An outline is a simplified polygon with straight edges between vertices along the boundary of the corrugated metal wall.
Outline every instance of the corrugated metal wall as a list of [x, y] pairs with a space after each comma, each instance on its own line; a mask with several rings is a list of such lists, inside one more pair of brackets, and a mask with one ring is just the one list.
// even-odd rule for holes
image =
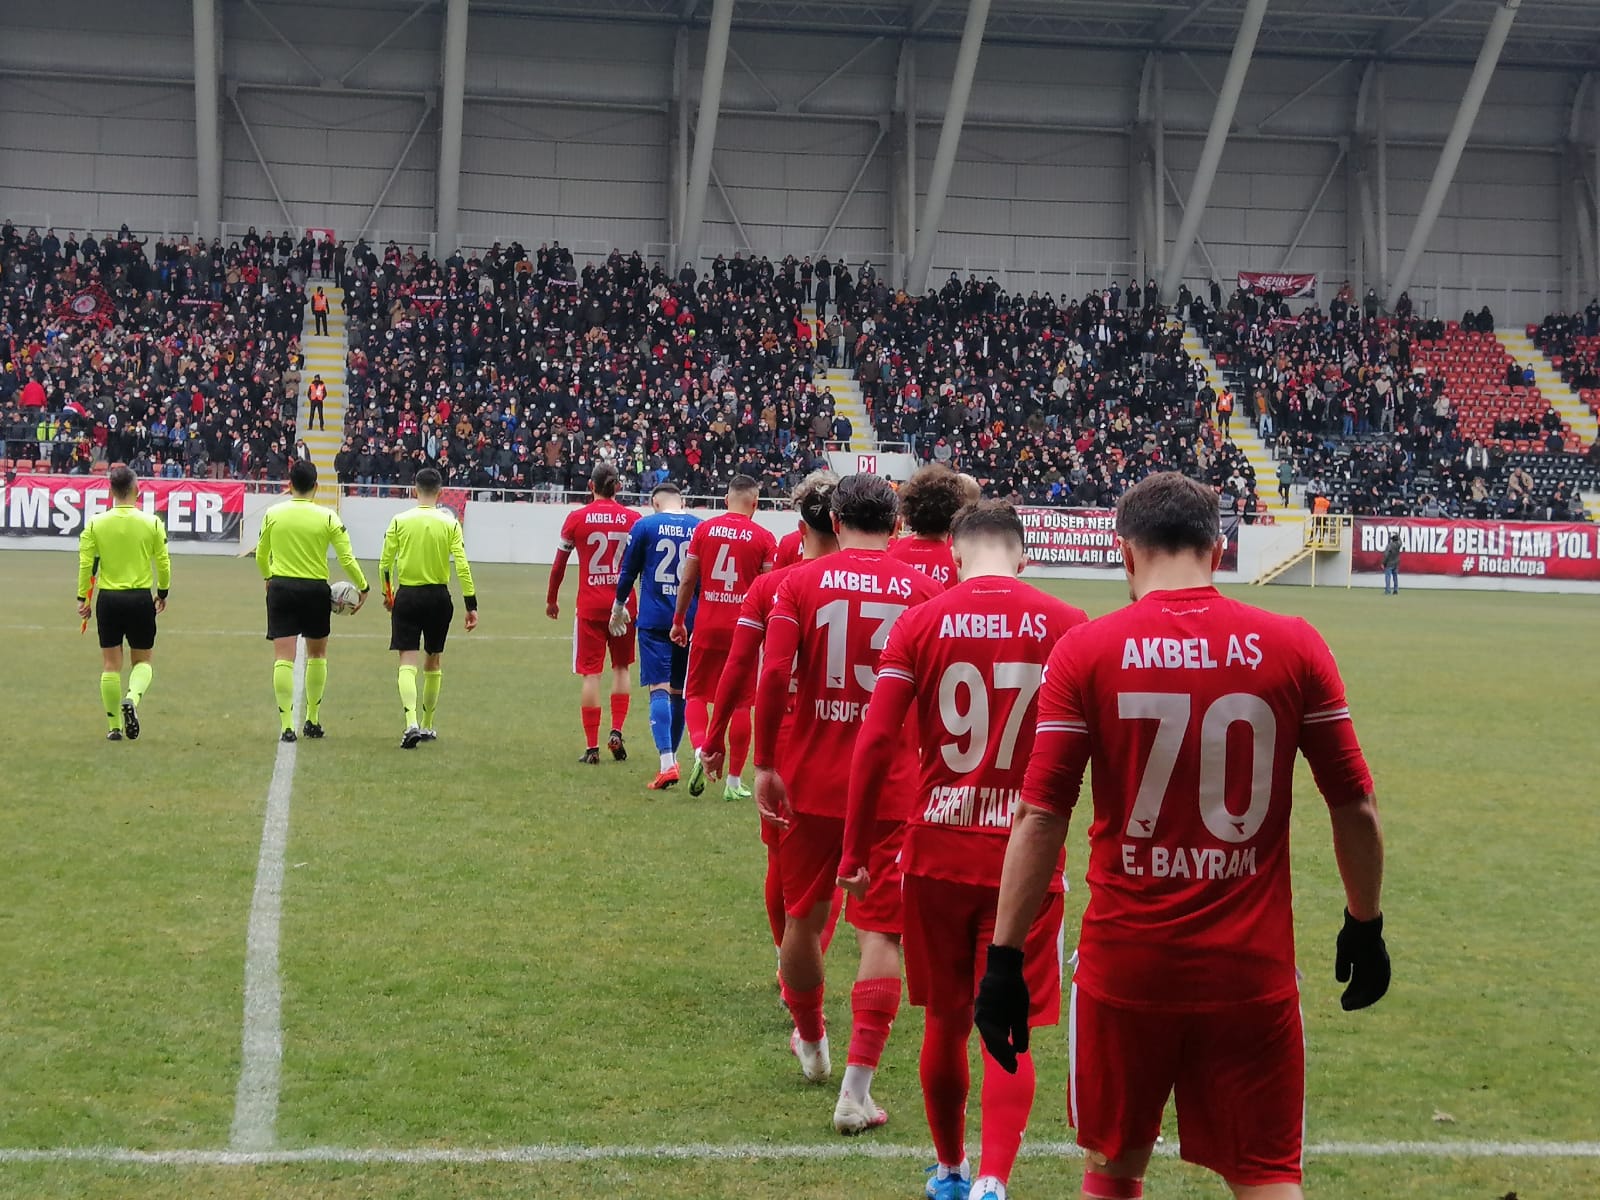
[[[442, 12], [432, 8], [407, 21], [410, 5], [347, 7], [258, 0], [259, 14], [240, 0], [222, 0], [225, 73], [238, 103], [224, 99], [224, 221], [234, 227], [326, 226], [423, 243], [434, 225], [438, 115], [426, 98], [438, 89]], [[470, 25], [460, 218], [463, 242], [564, 240], [591, 254], [606, 246], [665, 248], [670, 236], [673, 27], [530, 20], [477, 12]], [[125, 5], [106, 0], [9, 0], [0, 60], [0, 208], [21, 219], [78, 228], [128, 223], [148, 230], [189, 229], [195, 217], [189, 5]], [[988, 46], [983, 51], [933, 269], [994, 273], [1012, 286], [1076, 290], [1128, 270], [1134, 254], [1127, 127], [1135, 117], [1143, 58], [1135, 53]], [[733, 40], [714, 164], [704, 243], [709, 252], [816, 253], [830, 224], [829, 254], [887, 260], [896, 172], [888, 135], [862, 167], [893, 106], [896, 41], [738, 32]], [[1466, 289], [1525, 294], [1561, 275], [1559, 157], [1491, 147], [1518, 142], [1555, 147], [1564, 135], [1572, 80], [1558, 73], [1499, 72], [1413, 288], [1425, 303], [1455, 311]], [[1263, 59], [1254, 62], [1189, 272], [1195, 277], [1245, 268], [1276, 269], [1351, 127], [1360, 65], [1345, 68], [1285, 109], [1330, 64]], [[1387, 71], [1390, 263], [1397, 265], [1469, 68], [1407, 67]], [[1178, 193], [1187, 194], [1224, 59], [1170, 55], [1165, 61], [1166, 163]], [[1287, 266], [1341, 279], [1347, 271], [1348, 181], [1336, 171]], [[919, 177], [926, 186], [955, 49], [927, 43], [918, 48]], [[691, 35], [689, 93], [697, 96], [704, 32]], [[1182, 218], [1171, 189], [1163, 192], [1168, 237]], [[371, 212], [414, 130], [417, 135], [376, 212]], [[113, 80], [132, 74], [174, 81], [162, 87]], [[245, 135], [247, 120], [282, 202]], [[57, 66], [72, 78], [39, 77]]]

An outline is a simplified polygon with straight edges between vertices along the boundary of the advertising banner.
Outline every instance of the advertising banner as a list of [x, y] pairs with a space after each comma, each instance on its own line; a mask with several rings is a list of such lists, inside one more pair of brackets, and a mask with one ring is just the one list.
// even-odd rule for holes
[[[1027, 556], [1030, 563], [1048, 566], [1092, 567], [1121, 570], [1122, 556], [1115, 529], [1115, 512], [1109, 509], [1069, 509], [1018, 507], [1025, 527]], [[1224, 551], [1220, 570], [1231, 571], [1238, 568], [1237, 515], [1229, 514], [1223, 517]]]
[[[0, 535], [77, 537], [87, 520], [113, 506], [109, 485], [104, 476], [68, 476], [20, 474], [8, 485], [0, 481]], [[245, 503], [245, 486], [242, 482], [192, 479], [140, 479], [137, 505], [165, 519], [169, 541], [238, 541]]]
[[1384, 551], [1391, 533], [1399, 537], [1401, 545], [1399, 569], [1402, 574], [1600, 581], [1600, 533], [1595, 525], [1416, 518], [1395, 519], [1357, 518], [1351, 568], [1358, 573], [1382, 573]]
[[1238, 287], [1242, 290], [1259, 295], [1275, 292], [1286, 297], [1310, 297], [1315, 296], [1319, 277], [1316, 273], [1283, 273], [1240, 271], [1238, 275]]

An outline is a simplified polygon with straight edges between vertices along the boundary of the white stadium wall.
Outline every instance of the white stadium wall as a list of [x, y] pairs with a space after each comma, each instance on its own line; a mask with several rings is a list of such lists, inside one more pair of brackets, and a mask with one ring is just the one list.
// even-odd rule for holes
[[[223, 51], [223, 218], [227, 230], [322, 226], [425, 246], [434, 226], [442, 6], [220, 1]], [[461, 189], [463, 243], [563, 240], [588, 257], [615, 245], [663, 257], [671, 250], [674, 25], [520, 17], [486, 5], [470, 15]], [[0, 215], [77, 230], [127, 223], [146, 232], [189, 230], [195, 221], [191, 20], [188, 4], [128, 5], [106, 0], [9, 0], [0, 52]], [[1078, 292], [1134, 269], [1128, 127], [1137, 112], [1142, 52], [991, 44], [983, 48], [930, 278], [971, 270], [1015, 288]], [[736, 30], [728, 65], [703, 242], [706, 255], [749, 247], [776, 256], [825, 249], [834, 256], [888, 263], [897, 249], [898, 177], [892, 123], [898, 40]], [[1455, 316], [1469, 303], [1487, 303], [1503, 321], [1531, 318], [1561, 305], [1561, 162], [1574, 78], [1505, 65], [1497, 73], [1411, 291], [1423, 310]], [[1353, 124], [1361, 64], [1350, 64], [1308, 92], [1329, 61], [1257, 56], [1189, 266], [1190, 279], [1277, 267]], [[1389, 187], [1388, 265], [1398, 265], [1469, 67], [1402, 64], [1384, 68]], [[1224, 55], [1165, 55], [1165, 235], [1175, 235], [1213, 103]], [[1335, 283], [1350, 276], [1347, 160], [1335, 172], [1287, 264]], [[926, 186], [955, 53], [953, 43], [926, 41], [916, 49], [918, 190]], [[697, 97], [704, 27], [689, 33], [687, 95]]]

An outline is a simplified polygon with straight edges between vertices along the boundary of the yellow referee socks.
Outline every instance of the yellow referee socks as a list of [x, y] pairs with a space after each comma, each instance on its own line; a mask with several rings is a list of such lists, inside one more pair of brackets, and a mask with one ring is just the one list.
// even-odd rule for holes
[[120, 674], [116, 672], [102, 672], [100, 679], [100, 691], [109, 729], [121, 731], [120, 711], [121, 683]]
[[422, 729], [432, 729], [442, 686], [442, 669], [440, 670], [424, 670], [420, 711], [421, 720], [420, 724]]
[[319, 723], [321, 703], [325, 693], [328, 669], [326, 658], [307, 658], [305, 671], [306, 721], [315, 724]]
[[273, 671], [273, 687], [280, 718], [281, 729], [290, 730], [293, 726], [293, 700], [294, 682], [293, 678], [294, 664], [292, 660], [275, 660]]
[[417, 712], [418, 697], [417, 680], [418, 668], [414, 665], [401, 665], [398, 672], [398, 686], [407, 728], [418, 725]]
[[142, 700], [152, 681], [153, 675], [153, 667], [149, 662], [134, 664], [130, 672], [127, 695], [128, 699], [137, 706]]

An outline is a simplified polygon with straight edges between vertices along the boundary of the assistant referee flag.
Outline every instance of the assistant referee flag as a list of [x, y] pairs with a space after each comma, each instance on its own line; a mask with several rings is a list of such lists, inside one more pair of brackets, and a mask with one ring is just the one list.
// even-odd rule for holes
[[77, 594], [81, 601], [87, 599], [92, 576], [97, 577], [101, 591], [149, 590], [153, 582], [162, 598], [167, 595], [171, 581], [171, 566], [164, 523], [161, 519], [140, 509], [131, 501], [117, 505], [87, 522], [80, 536]]
[[387, 593], [393, 586], [448, 585], [452, 559], [461, 585], [465, 607], [472, 612], [478, 607], [470, 565], [465, 554], [463, 533], [459, 523], [451, 514], [430, 504], [420, 504], [393, 517], [386, 532], [378, 568]]
[[336, 511], [316, 504], [311, 498], [296, 497], [271, 506], [263, 515], [256, 552], [258, 569], [263, 578], [295, 578], [328, 581], [327, 549], [331, 546], [336, 550], [340, 564], [362, 592], [368, 589], [367, 579], [353, 553], [348, 533]]

